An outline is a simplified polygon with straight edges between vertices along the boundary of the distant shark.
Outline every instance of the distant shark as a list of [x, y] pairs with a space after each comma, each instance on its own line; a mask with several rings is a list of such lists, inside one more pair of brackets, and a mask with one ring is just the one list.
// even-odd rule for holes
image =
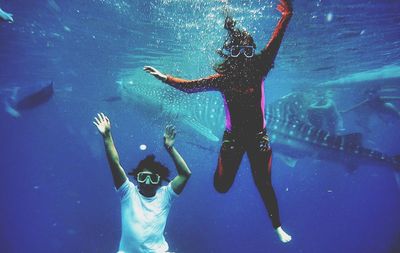
[[316, 128], [310, 124], [294, 118], [287, 118], [281, 117], [281, 113], [273, 106], [269, 106], [267, 114], [267, 123], [270, 134], [271, 141], [273, 149], [285, 157], [288, 165], [293, 167], [298, 159], [306, 157], [311, 157], [320, 160], [328, 160], [334, 162], [338, 162], [344, 165], [349, 171], [353, 171], [363, 165], [374, 165], [390, 167], [397, 171], [400, 171], [400, 155], [390, 156], [379, 151], [363, 147], [362, 142], [362, 135], [359, 133], [354, 133], [343, 135], [335, 135], [321, 129]]
[[20, 112], [25, 110], [29, 110], [45, 103], [50, 100], [54, 93], [53, 82], [52, 82], [18, 99], [18, 93], [20, 89], [19, 87], [15, 87], [11, 90], [12, 94], [9, 100], [5, 99], [4, 101], [5, 107], [5, 111], [14, 117], [20, 117]]
[[324, 82], [317, 85], [316, 88], [327, 88], [336, 89], [362, 87], [374, 86], [387, 87], [391, 87], [399, 89], [400, 79], [400, 65], [388, 65], [380, 68], [354, 73], [337, 79]]
[[341, 164], [350, 172], [355, 171], [358, 167], [368, 165], [376, 166], [380, 168], [385, 167], [393, 169], [397, 185], [400, 190], [400, 155], [396, 155], [390, 156], [379, 151], [363, 147], [362, 142], [362, 136], [359, 132], [345, 135], [337, 135], [331, 134], [326, 131], [317, 128], [301, 120], [291, 117], [284, 116], [281, 111], [281, 107], [269, 106], [267, 113], [267, 124], [270, 134], [272, 148], [288, 166], [295, 167], [298, 160], [306, 157], [310, 157], [319, 160], [325, 160]]

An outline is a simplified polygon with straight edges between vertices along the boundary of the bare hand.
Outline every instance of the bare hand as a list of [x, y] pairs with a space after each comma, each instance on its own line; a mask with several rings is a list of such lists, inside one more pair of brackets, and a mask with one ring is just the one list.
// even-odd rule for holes
[[283, 16], [292, 15], [292, 10], [293, 12], [291, 1], [289, 0], [280, 0], [280, 4], [278, 4], [277, 9]]
[[94, 124], [97, 128], [100, 133], [103, 136], [109, 133], [111, 128], [110, 120], [102, 113], [97, 113], [98, 116], [93, 119], [95, 119]]
[[165, 129], [164, 138], [164, 146], [168, 149], [172, 148], [174, 144], [175, 140], [176, 132], [175, 126], [171, 125], [167, 125]]
[[146, 66], [144, 67], [144, 71], [145, 71], [152, 75], [158, 79], [162, 81], [166, 81], [167, 80], [167, 76], [159, 71], [155, 68], [150, 66]]

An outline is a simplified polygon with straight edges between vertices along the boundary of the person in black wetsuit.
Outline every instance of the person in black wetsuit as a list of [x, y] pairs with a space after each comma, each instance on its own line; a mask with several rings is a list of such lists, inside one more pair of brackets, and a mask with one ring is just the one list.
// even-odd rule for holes
[[230, 16], [225, 19], [225, 28], [228, 32], [228, 37], [223, 46], [226, 53], [220, 50], [219, 55], [224, 58], [223, 62], [215, 67], [216, 74], [198, 80], [186, 80], [166, 75], [151, 66], [145, 66], [144, 70], [171, 86], [187, 93], [210, 91], [218, 91], [223, 95], [226, 117], [226, 127], [214, 177], [214, 186], [217, 191], [223, 193], [227, 192], [233, 183], [243, 156], [246, 151], [250, 161], [253, 176], [255, 183], [270, 217], [273, 226], [280, 240], [285, 243], [290, 241], [291, 237], [282, 229], [279, 214], [278, 204], [271, 180], [272, 151], [266, 129], [265, 112], [264, 79], [273, 66], [287, 26], [292, 16], [292, 5], [288, 0], [280, 0], [277, 9], [282, 15], [274, 31], [270, 40], [260, 54], [255, 54], [256, 45], [251, 35], [246, 31], [235, 28], [235, 22]]

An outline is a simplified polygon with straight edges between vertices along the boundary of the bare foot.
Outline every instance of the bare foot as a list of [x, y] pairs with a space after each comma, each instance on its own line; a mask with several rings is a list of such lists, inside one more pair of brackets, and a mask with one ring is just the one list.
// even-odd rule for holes
[[281, 241], [281, 242], [286, 243], [290, 242], [292, 238], [292, 237], [283, 230], [282, 227], [279, 227], [275, 230], [278, 236]]

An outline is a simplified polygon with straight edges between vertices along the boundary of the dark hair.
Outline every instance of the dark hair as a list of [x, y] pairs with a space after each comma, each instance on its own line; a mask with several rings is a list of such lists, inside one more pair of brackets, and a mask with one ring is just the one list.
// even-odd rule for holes
[[155, 156], [153, 155], [147, 155], [145, 159], [141, 160], [136, 167], [131, 170], [133, 171], [127, 174], [134, 176], [136, 179], [138, 174], [139, 173], [145, 170], [145, 169], [153, 173], [158, 174], [161, 178], [163, 180], [170, 182], [169, 178], [170, 172], [168, 168], [159, 162], [155, 160]]
[[254, 70], [253, 64], [248, 64], [247, 63], [245, 67], [239, 58], [234, 58], [230, 57], [222, 52], [223, 49], [230, 50], [232, 46], [250, 45], [256, 48], [256, 45], [253, 38], [247, 31], [235, 28], [236, 22], [232, 17], [228, 16], [225, 20], [224, 28], [228, 31], [228, 36], [224, 43], [223, 48], [217, 52], [223, 58], [224, 58], [223, 62], [218, 64], [213, 67], [215, 71], [220, 74], [229, 74], [246, 71], [245, 72], [250, 70]]

